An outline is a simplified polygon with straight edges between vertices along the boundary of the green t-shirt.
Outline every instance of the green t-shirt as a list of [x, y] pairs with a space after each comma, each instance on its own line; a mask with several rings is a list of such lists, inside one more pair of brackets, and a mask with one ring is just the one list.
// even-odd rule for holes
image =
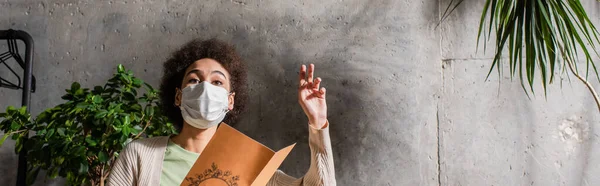
[[192, 152], [186, 150], [180, 146], [174, 143], [169, 139], [165, 153], [164, 157], [160, 183], [161, 186], [169, 186], [180, 185], [189, 171], [192, 167], [199, 156], [199, 154]]

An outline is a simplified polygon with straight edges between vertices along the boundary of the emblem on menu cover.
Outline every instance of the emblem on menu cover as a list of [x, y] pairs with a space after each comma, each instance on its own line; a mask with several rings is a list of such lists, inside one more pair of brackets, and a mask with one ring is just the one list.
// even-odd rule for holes
[[[189, 186], [199, 186], [200, 184], [215, 185], [220, 185], [225, 184], [228, 186], [238, 186], [238, 185], [237, 181], [240, 179], [238, 175], [235, 175], [230, 172], [232, 171], [224, 171], [219, 169], [217, 165], [213, 162], [211, 166], [211, 168], [207, 169], [201, 174], [195, 174], [195, 176], [190, 177], [186, 177], [185, 180], [189, 182]], [[217, 182], [216, 184], [212, 184], [207, 182]]]

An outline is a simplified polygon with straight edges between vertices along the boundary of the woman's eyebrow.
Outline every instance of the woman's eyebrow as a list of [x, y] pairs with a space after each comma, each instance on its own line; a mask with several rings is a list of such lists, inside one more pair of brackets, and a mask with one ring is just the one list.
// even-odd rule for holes
[[224, 73], [218, 70], [215, 70], [210, 73], [212, 74], [216, 73], [222, 75], [226, 80], [227, 78]]

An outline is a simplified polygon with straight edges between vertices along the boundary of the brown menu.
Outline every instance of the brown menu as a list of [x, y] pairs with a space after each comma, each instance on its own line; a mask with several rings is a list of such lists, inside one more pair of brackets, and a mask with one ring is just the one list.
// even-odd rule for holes
[[222, 123], [218, 128], [215, 134], [212, 138], [182, 182], [180, 186], [265, 186], [275, 172], [295, 145], [295, 143], [276, 152], [238, 131], [226, 124]]

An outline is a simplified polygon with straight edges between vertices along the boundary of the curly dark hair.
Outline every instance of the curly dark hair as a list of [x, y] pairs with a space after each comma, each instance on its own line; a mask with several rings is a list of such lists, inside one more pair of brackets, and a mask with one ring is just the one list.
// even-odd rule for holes
[[187, 43], [178, 50], [174, 52], [170, 58], [163, 64], [164, 71], [160, 86], [160, 99], [162, 110], [178, 130], [181, 130], [183, 123], [183, 119], [180, 108], [175, 105], [176, 88], [180, 88], [182, 82], [187, 68], [196, 61], [201, 59], [208, 58], [216, 60], [219, 63], [230, 73], [231, 91], [235, 92], [234, 107], [226, 116], [223, 122], [233, 126], [235, 125], [239, 116], [245, 109], [247, 98], [247, 88], [246, 84], [247, 78], [246, 73], [246, 67], [241, 58], [232, 45], [213, 38], [208, 40], [195, 39]]

